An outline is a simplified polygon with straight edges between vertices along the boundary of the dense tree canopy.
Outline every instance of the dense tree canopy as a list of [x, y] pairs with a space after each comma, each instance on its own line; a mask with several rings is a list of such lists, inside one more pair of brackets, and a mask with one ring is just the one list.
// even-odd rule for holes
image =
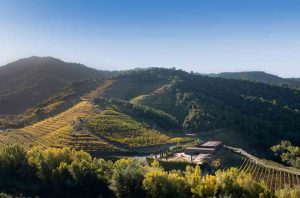
[[300, 91], [292, 88], [240, 80], [209, 77], [191, 74], [179, 70], [169, 69], [151, 68], [153, 69], [129, 71], [120, 75], [116, 80], [122, 80], [126, 79], [136, 86], [152, 81], [155, 82], [164, 80], [164, 85], [158, 87], [153, 91], [146, 94], [138, 91], [135, 95], [141, 95], [130, 100], [134, 103], [146, 106], [162, 111], [178, 120], [179, 124], [184, 131], [200, 132], [223, 128], [233, 128], [248, 141], [254, 147], [266, 151], [270, 146], [283, 139], [287, 139], [296, 144], [300, 144]]
[[[187, 166], [185, 171], [176, 170], [166, 171], [155, 160], [150, 166], [146, 161], [130, 158], [118, 160], [114, 162], [93, 158], [87, 153], [66, 148], [59, 149], [55, 148], [47, 149], [43, 150], [36, 147], [27, 152], [18, 146], [13, 145], [0, 149], [0, 192], [6, 192], [0, 196], [7, 197], [7, 194], [31, 196], [54, 197], [97, 197], [101, 196], [106, 197], [197, 197], [239, 197], [268, 198], [276, 196], [266, 188], [264, 184], [255, 182], [250, 175], [240, 171], [235, 168], [231, 168], [225, 171], [217, 171], [215, 175], [208, 174], [204, 175], [198, 166], [195, 167]], [[290, 194], [289, 198], [299, 194], [299, 189], [296, 188], [292, 189], [286, 188], [275, 193], [280, 197], [285, 197], [284, 193]]]

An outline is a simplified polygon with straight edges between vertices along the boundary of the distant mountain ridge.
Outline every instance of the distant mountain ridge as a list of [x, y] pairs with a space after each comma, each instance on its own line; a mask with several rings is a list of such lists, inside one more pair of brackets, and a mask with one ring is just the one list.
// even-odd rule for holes
[[40, 57], [32, 56], [34, 57], [25, 58], [8, 64], [4, 66], [0, 67], [0, 115], [13, 114], [18, 114], [46, 99], [72, 82], [77, 81], [91, 79], [102, 79], [111, 77], [113, 73], [108, 71], [101, 71], [93, 69], [81, 64], [73, 63], [68, 63], [52, 57]]
[[209, 74], [206, 76], [214, 77], [218, 77], [230, 79], [236, 79], [247, 80], [252, 81], [265, 83], [273, 85], [280, 85], [278, 86], [286, 85], [292, 88], [296, 88], [299, 89], [300, 87], [300, 79], [298, 78], [283, 78], [275, 75], [260, 71], [248, 71], [246, 72], [224, 72], [216, 74]]

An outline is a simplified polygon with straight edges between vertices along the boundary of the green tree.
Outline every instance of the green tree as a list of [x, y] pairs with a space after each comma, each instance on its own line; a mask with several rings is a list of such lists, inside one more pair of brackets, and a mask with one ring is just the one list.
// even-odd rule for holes
[[202, 173], [200, 167], [197, 165], [194, 169], [192, 166], [188, 166], [186, 167], [185, 176], [187, 181], [190, 186], [191, 190], [191, 192], [194, 196], [199, 197], [203, 194], [201, 194]]
[[142, 188], [142, 181], [143, 183], [145, 173], [147, 172], [148, 166], [144, 163], [139, 160], [130, 158], [128, 159], [121, 159], [115, 162], [114, 166], [111, 180], [110, 189], [115, 193], [117, 197], [140, 197], [144, 195], [144, 192]]
[[60, 149], [56, 148], [50, 148], [43, 150], [39, 148], [35, 147], [27, 153], [28, 162], [31, 167], [33, 167], [38, 177], [42, 181], [43, 187], [45, 192], [51, 193], [57, 196], [65, 195], [88, 196], [107, 195], [109, 194], [108, 183], [110, 171], [109, 170], [109, 165], [100, 160], [93, 159], [89, 154], [83, 151], [78, 151], [68, 148], [64, 148]]
[[0, 174], [2, 177], [3, 178], [5, 176], [10, 176], [14, 175], [16, 176], [21, 173], [22, 169], [24, 169], [27, 164], [26, 159], [26, 155], [25, 150], [21, 147], [17, 145], [10, 145], [0, 149]]
[[203, 180], [200, 186], [200, 191], [199, 189], [201, 197], [214, 197], [214, 196], [216, 193], [217, 188], [216, 181], [216, 177], [211, 175], [206, 175], [203, 179]]
[[217, 195], [220, 196], [229, 196], [238, 198], [241, 197], [248, 197], [252, 198], [259, 197], [272, 197], [272, 194], [263, 183], [259, 183], [254, 181], [251, 175], [244, 172], [240, 172], [237, 168], [231, 168], [225, 171], [217, 171], [216, 173], [217, 189]]
[[145, 175], [145, 178], [143, 182], [143, 186], [148, 196], [153, 197], [190, 197], [190, 190], [189, 186], [184, 177], [180, 175], [176, 172], [172, 172], [168, 173], [168, 172], [161, 170], [158, 169], [150, 171]]

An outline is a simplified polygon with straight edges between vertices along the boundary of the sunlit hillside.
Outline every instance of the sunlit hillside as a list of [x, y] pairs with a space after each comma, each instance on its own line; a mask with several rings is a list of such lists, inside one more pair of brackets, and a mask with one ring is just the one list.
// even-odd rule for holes
[[84, 101], [65, 111], [53, 117], [44, 120], [35, 124], [16, 130], [11, 130], [0, 134], [0, 141], [2, 145], [15, 144], [21, 145], [26, 148], [30, 148], [33, 146], [38, 146], [43, 148], [52, 147], [72, 147], [78, 149], [83, 149], [89, 151], [98, 151], [115, 150], [115, 148], [105, 142], [100, 140], [89, 134], [82, 131], [77, 131], [74, 128], [78, 122], [82, 119], [86, 119], [94, 114], [93, 106], [91, 103]]

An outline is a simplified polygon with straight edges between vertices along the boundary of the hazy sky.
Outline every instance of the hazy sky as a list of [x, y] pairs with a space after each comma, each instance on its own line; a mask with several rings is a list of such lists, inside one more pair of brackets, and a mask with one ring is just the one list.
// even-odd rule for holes
[[41, 56], [53, 56], [66, 61], [79, 62], [100, 69], [124, 69], [153, 66], [164, 67], [173, 67], [205, 73], [229, 71], [260, 70], [287, 77], [296, 76], [300, 77], [300, 0], [280, 0], [123, 0], [0, 0], [0, 65], [22, 58], [34, 55]]

